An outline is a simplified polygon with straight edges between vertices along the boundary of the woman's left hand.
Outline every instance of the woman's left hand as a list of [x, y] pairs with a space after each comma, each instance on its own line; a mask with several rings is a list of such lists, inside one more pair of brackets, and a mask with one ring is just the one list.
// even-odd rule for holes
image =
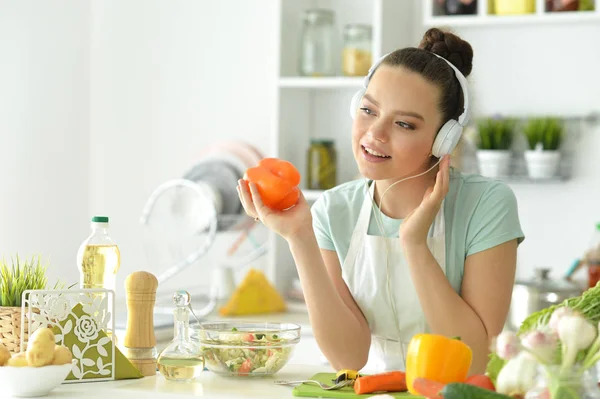
[[449, 174], [450, 156], [446, 155], [442, 160], [436, 177], [434, 186], [427, 189], [419, 206], [406, 216], [401, 224], [399, 233], [400, 239], [403, 245], [417, 245], [426, 244], [428, 232], [439, 210], [443, 200], [447, 193], [449, 188]]

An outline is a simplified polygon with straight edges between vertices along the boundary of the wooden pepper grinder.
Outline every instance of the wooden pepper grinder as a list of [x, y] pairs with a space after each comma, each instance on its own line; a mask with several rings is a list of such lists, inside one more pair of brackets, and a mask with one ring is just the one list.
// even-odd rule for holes
[[154, 275], [147, 272], [139, 271], [131, 274], [126, 278], [125, 283], [126, 295], [128, 312], [126, 332], [124, 338], [125, 354], [132, 364], [145, 376], [156, 375], [156, 361], [157, 357], [156, 340], [154, 330], [153, 314], [156, 296], [156, 292], [158, 285], [158, 281]]

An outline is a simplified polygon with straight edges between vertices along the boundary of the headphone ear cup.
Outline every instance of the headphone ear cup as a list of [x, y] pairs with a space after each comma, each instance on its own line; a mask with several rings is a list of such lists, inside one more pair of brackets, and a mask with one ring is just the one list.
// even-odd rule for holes
[[462, 134], [463, 127], [455, 120], [448, 120], [442, 127], [438, 133], [432, 147], [432, 155], [438, 158], [440, 158], [452, 152], [458, 143]]
[[365, 89], [360, 89], [360, 90], [356, 92], [353, 96], [351, 100], [350, 109], [350, 114], [352, 119], [354, 119], [357, 111], [359, 107], [360, 102], [365, 93]]

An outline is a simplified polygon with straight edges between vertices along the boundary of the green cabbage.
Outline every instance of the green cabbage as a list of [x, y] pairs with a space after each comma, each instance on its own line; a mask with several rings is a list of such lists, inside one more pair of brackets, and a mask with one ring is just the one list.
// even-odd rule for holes
[[[596, 286], [585, 291], [581, 296], [569, 298], [561, 303], [533, 313], [526, 318], [522, 323], [517, 333], [520, 336], [539, 327], [547, 325], [553, 312], [560, 307], [569, 307], [582, 313], [592, 324], [597, 325], [600, 321], [600, 282]], [[490, 353], [486, 373], [495, 383], [498, 375], [504, 366], [506, 361], [498, 357], [495, 353]]]

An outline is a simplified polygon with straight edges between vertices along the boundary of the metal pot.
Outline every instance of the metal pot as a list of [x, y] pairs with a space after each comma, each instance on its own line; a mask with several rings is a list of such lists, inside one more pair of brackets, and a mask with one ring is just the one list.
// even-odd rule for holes
[[550, 269], [542, 268], [537, 268], [534, 272], [534, 276], [531, 280], [525, 281], [516, 281], [513, 290], [509, 312], [506, 324], [508, 330], [517, 331], [526, 317], [535, 312], [560, 303], [569, 298], [580, 296], [586, 288], [567, 280], [554, 280], [549, 277]]

